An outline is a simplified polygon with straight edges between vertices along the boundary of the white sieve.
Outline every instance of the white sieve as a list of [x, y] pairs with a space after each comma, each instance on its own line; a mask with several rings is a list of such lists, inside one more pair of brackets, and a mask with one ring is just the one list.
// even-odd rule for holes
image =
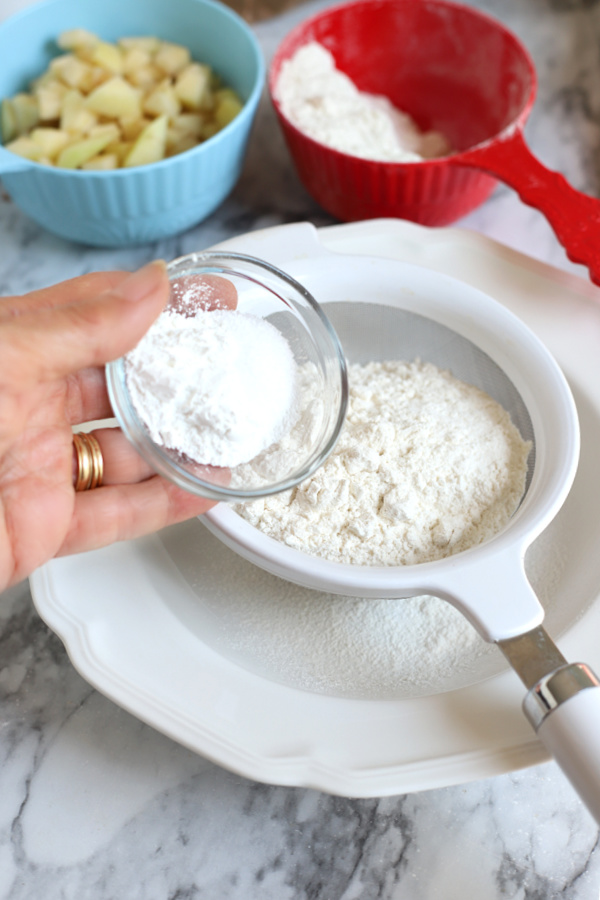
[[278, 576], [310, 588], [349, 596], [387, 598], [432, 594], [450, 602], [465, 615], [485, 640], [497, 643], [528, 688], [524, 709], [542, 741], [561, 765], [596, 818], [600, 819], [600, 692], [596, 677], [584, 664], [569, 665], [542, 628], [544, 610], [526, 578], [524, 560], [527, 549], [555, 516], [570, 491], [579, 458], [579, 430], [576, 408], [566, 379], [546, 347], [519, 319], [484, 293], [446, 276], [398, 261], [367, 257], [341, 257], [322, 250], [285, 268], [317, 298], [338, 334], [349, 363], [391, 359], [420, 359], [451, 370], [457, 378], [482, 388], [508, 411], [524, 439], [532, 441], [526, 490], [521, 503], [508, 525], [490, 541], [446, 559], [412, 566], [371, 567], [345, 565], [323, 560], [287, 547], [258, 531], [224, 504], [203, 517], [210, 530], [241, 555]]

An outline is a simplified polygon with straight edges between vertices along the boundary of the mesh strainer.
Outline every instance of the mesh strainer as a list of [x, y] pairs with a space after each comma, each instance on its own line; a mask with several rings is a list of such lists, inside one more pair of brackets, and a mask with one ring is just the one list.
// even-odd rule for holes
[[544, 610], [525, 576], [525, 551], [558, 512], [572, 485], [579, 457], [579, 429], [575, 405], [564, 375], [544, 345], [518, 318], [482, 292], [446, 276], [397, 261], [370, 257], [342, 257], [320, 250], [287, 266], [287, 270], [317, 297], [337, 332], [349, 363], [389, 359], [420, 359], [451, 370], [455, 376], [484, 390], [507, 410], [524, 438], [533, 442], [526, 490], [520, 506], [505, 529], [489, 541], [450, 558], [414, 566], [370, 567], [345, 565], [322, 560], [287, 547], [261, 533], [223, 504], [204, 517], [209, 529], [241, 555], [278, 576], [321, 591], [361, 597], [405, 597], [430, 593], [450, 602], [465, 615], [485, 640], [497, 643], [528, 688], [524, 709], [545, 745], [561, 765], [600, 822], [600, 692], [595, 676], [584, 664], [569, 665], [542, 628]]

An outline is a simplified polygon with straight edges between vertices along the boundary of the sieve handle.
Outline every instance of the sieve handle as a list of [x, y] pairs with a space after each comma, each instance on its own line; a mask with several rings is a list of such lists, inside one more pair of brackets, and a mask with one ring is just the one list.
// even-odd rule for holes
[[583, 264], [589, 268], [591, 279], [595, 284], [600, 285], [600, 201], [574, 189], [560, 173], [547, 169], [530, 151], [520, 130], [514, 129], [487, 143], [461, 154], [458, 161], [466, 163], [495, 176], [514, 189], [525, 203], [538, 209], [547, 219], [571, 261]]
[[584, 664], [574, 664], [561, 667], [544, 678], [528, 692], [524, 704], [525, 713], [537, 732], [539, 738], [561, 768], [596, 821], [600, 824], [600, 683], [592, 671]]

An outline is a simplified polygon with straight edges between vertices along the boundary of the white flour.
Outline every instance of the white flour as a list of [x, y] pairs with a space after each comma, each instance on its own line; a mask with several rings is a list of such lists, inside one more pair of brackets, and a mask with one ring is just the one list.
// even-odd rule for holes
[[231, 310], [197, 311], [192, 317], [168, 311], [162, 314], [141, 341], [126, 357], [126, 378], [132, 402], [154, 441], [202, 464], [233, 467], [249, 461], [284, 434], [292, 425], [296, 412], [296, 364], [288, 343], [275, 327], [261, 318]]
[[422, 133], [410, 116], [394, 107], [387, 98], [360, 92], [349, 78], [337, 69], [332, 55], [320, 44], [312, 42], [300, 48], [293, 57], [283, 63], [275, 92], [285, 114], [293, 124], [314, 140], [338, 150], [358, 157], [381, 161], [412, 162], [444, 155], [450, 152], [449, 142], [439, 132], [431, 131]]
[[393, 361], [349, 366], [350, 400], [346, 422], [336, 448], [322, 467], [311, 477], [289, 492], [235, 507], [241, 516], [265, 533], [291, 547], [335, 562], [363, 565], [411, 565], [447, 557], [489, 539], [504, 527], [517, 507], [524, 491], [530, 445], [523, 441], [506, 411], [486, 394], [428, 363]]

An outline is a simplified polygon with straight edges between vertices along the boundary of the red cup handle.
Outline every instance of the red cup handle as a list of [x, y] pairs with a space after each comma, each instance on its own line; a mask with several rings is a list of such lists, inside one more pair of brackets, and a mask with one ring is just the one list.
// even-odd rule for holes
[[541, 164], [528, 148], [520, 131], [516, 130], [505, 136], [461, 154], [460, 161], [492, 174], [514, 189], [525, 203], [538, 209], [547, 219], [570, 260], [588, 266], [593, 283], [600, 285], [600, 201], [573, 188], [560, 173], [549, 170]]

